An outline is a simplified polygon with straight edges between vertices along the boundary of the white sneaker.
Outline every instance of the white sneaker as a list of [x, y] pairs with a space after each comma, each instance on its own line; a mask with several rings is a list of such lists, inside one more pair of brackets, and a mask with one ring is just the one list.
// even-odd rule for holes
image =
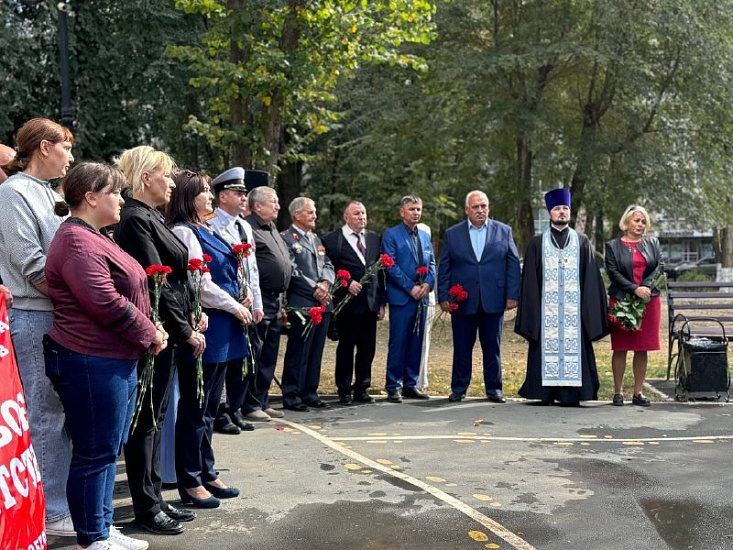
[[71, 517], [67, 516], [65, 518], [46, 524], [46, 535], [75, 537], [76, 535]]
[[284, 417], [284, 413], [282, 411], [276, 410], [272, 408], [268, 408], [263, 411], [271, 418], [282, 418]]
[[90, 545], [86, 547], [82, 546], [78, 544], [75, 546], [75, 550], [119, 550], [123, 549], [109, 539], [102, 541], [96, 541]]
[[111, 541], [120, 548], [127, 550], [147, 550], [149, 547], [149, 542], [142, 540], [133, 538], [122, 534], [120, 530], [114, 526], [110, 526], [109, 531]]
[[258, 409], [259, 410], [254, 410], [244, 415], [244, 419], [252, 421], [269, 422], [271, 418], [266, 412]]

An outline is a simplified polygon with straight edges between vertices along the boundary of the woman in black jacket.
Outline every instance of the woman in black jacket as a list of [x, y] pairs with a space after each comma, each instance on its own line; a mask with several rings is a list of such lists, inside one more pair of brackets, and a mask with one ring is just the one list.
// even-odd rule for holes
[[[123, 152], [117, 163], [126, 178], [128, 187], [120, 222], [115, 228], [114, 237], [119, 246], [146, 268], [152, 265], [164, 265], [173, 269], [161, 289], [159, 314], [164, 327], [169, 335], [168, 348], [156, 356], [153, 371], [153, 390], [145, 392], [137, 424], [131, 431], [125, 450], [126, 469], [136, 521], [143, 528], [155, 533], [172, 535], [182, 533], [184, 529], [180, 522], [193, 520], [196, 515], [192, 511], [176, 509], [164, 501], [161, 495], [162, 482], [160, 472], [161, 430], [169, 400], [169, 392], [181, 346], [190, 345], [195, 355], [203, 353], [206, 343], [204, 335], [205, 321], [198, 327], [192, 327], [192, 307], [187, 282], [188, 250], [164, 223], [164, 218], [158, 210], [169, 202], [174, 183], [171, 176], [176, 165], [168, 155], [147, 146], [141, 146]], [[139, 374], [145, 364], [144, 359], [138, 365]], [[151, 293], [154, 284], [150, 279]]]
[[630, 331], [615, 323], [611, 323], [612, 368], [614, 379], [614, 390], [613, 405], [620, 406], [624, 405], [623, 388], [623, 379], [626, 367], [627, 351], [634, 351], [633, 363], [634, 385], [632, 401], [634, 405], [649, 406], [651, 401], [643, 395], [642, 390], [647, 368], [647, 352], [660, 349], [660, 330], [661, 306], [658, 288], [652, 288], [653, 280], [663, 264], [659, 243], [656, 237], [647, 236], [651, 223], [649, 214], [642, 206], [632, 205], [626, 209], [619, 223], [619, 227], [623, 232], [622, 236], [606, 243], [605, 250], [605, 266], [610, 280], [609, 295], [609, 311], [612, 311], [614, 304], [622, 300], [628, 295], [634, 295], [648, 301], [639, 330]]

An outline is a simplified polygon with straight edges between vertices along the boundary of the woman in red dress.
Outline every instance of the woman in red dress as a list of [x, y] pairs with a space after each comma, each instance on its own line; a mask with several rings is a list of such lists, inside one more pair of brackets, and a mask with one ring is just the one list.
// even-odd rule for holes
[[646, 407], [650, 406], [650, 400], [642, 393], [647, 367], [647, 351], [660, 350], [660, 330], [661, 308], [659, 290], [651, 286], [658, 269], [663, 263], [660, 246], [656, 237], [647, 236], [651, 223], [649, 214], [642, 206], [632, 205], [626, 209], [619, 223], [619, 228], [624, 232], [621, 237], [607, 242], [605, 248], [605, 266], [610, 280], [609, 295], [609, 312], [614, 304], [630, 294], [649, 300], [643, 315], [640, 330], [630, 331], [615, 323], [611, 323], [612, 368], [614, 380], [614, 390], [613, 405], [620, 406], [624, 405], [623, 388], [623, 380], [626, 367], [627, 351], [633, 351], [633, 365], [634, 383], [632, 404]]

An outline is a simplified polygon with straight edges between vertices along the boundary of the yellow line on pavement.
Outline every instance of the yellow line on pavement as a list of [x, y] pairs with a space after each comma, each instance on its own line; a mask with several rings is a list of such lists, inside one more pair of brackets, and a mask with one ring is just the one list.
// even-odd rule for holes
[[487, 436], [472, 436], [453, 434], [455, 435], [393, 436], [380, 436], [376, 438], [372, 436], [334, 437], [330, 441], [371, 441], [377, 439], [385, 441], [396, 440], [402, 441], [407, 440], [445, 440], [468, 439], [490, 441], [525, 442], [573, 442], [596, 443], [643, 442], [680, 442], [706, 440], [717, 441], [733, 441], [733, 435], [710, 436], [706, 435], [671, 437], [645, 438], [615, 438], [606, 436], [594, 438], [585, 437], [569, 438], [531, 437]]
[[[312, 437], [327, 446], [352, 459], [362, 463], [372, 469], [377, 470], [387, 475], [398, 478], [421, 489], [458, 510], [483, 526], [517, 550], [537, 550], [532, 545], [497, 522], [452, 496], [437, 488], [411, 476], [384, 466], [378, 462], [370, 459], [352, 450], [343, 447], [335, 443], [336, 439], [325, 437], [321, 434], [297, 423], [285, 420], [279, 420], [280, 423], [286, 424]], [[405, 437], [381, 438], [382, 439], [409, 439]], [[342, 441], [349, 438], [338, 438]], [[368, 440], [373, 438], [363, 438]]]

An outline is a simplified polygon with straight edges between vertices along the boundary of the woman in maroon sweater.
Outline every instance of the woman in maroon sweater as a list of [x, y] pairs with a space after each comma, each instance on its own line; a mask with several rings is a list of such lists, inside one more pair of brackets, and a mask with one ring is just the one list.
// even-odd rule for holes
[[70, 170], [63, 185], [66, 202], [56, 204], [56, 215], [72, 214], [59, 228], [49, 249], [45, 270], [54, 316], [53, 328], [44, 339], [46, 371], [60, 397], [66, 414], [67, 428], [74, 446], [67, 487], [67, 495], [79, 547], [97, 550], [123, 547], [140, 550], [148, 548], [147, 542], [124, 536], [113, 525], [112, 501], [117, 459], [127, 435], [135, 402], [137, 378], [136, 364], [149, 347], [155, 355], [167, 346], [167, 333], [149, 320], [150, 306], [146, 274], [140, 265], [99, 230], [119, 221], [123, 202], [120, 193], [125, 178], [117, 168], [101, 164], [83, 163]]

